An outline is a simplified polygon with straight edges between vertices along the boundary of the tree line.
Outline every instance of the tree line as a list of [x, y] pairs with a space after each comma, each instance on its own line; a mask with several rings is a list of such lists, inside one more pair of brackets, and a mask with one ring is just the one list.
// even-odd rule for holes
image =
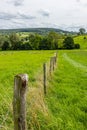
[[58, 43], [59, 43], [59, 39], [61, 36], [57, 35], [59, 34], [55, 32], [50, 32], [45, 36], [35, 33], [34, 34], [30, 34], [27, 36], [23, 38], [22, 39], [20, 35], [16, 33], [12, 33], [8, 35], [4, 36], [0, 36], [0, 46], [1, 50], [48, 50], [63, 49], [69, 49], [80, 48], [80, 45], [79, 44], [75, 44], [73, 38], [69, 36], [63, 36], [62, 37], [64, 40], [63, 39], [63, 44], [61, 48], [59, 48]]

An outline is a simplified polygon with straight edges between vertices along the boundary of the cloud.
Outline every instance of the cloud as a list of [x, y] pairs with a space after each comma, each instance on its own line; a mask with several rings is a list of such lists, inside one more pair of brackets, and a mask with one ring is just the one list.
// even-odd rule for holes
[[15, 17], [17, 16], [14, 14], [4, 12], [0, 12], [0, 19], [5, 20], [9, 20], [14, 18]]
[[14, 0], [13, 4], [15, 5], [13, 6], [21, 6], [22, 5], [24, 0]]
[[38, 13], [45, 17], [49, 17], [50, 16], [50, 12], [47, 10], [39, 10]]
[[17, 18], [22, 19], [30, 19], [28, 20], [36, 19], [36, 16], [34, 16], [22, 13], [18, 13], [18, 14]]
[[15, 6], [19, 6], [23, 5], [24, 0], [7, 0], [7, 3], [13, 4]]
[[0, 12], [0, 19], [6, 20], [17, 19], [28, 19], [29, 20], [36, 19], [36, 17], [31, 15], [17, 12], [17, 14], [15, 14], [4, 12]]
[[76, 0], [76, 2], [80, 2], [80, 0]]

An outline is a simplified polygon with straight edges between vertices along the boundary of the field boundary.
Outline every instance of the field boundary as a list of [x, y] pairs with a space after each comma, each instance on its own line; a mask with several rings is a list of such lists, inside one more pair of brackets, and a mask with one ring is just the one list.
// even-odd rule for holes
[[[13, 109], [14, 125], [14, 130], [26, 130], [27, 128], [26, 123], [27, 125], [26, 112], [26, 96], [27, 92], [26, 94], [27, 90], [26, 92], [28, 85], [28, 75], [26, 74], [19, 74], [15, 76], [14, 79], [14, 90], [13, 94], [14, 92], [13, 97]], [[45, 105], [44, 100], [44, 96], [47, 95], [47, 82], [51, 75], [52, 78], [52, 73], [53, 73], [56, 67], [57, 63], [57, 53], [54, 53], [54, 56], [50, 58], [49, 66], [47, 61], [47, 63], [43, 63], [42, 81], [42, 85], [41, 90], [39, 86], [38, 88], [34, 87], [36, 88], [34, 93], [33, 94], [34, 98], [33, 99], [33, 104], [32, 101], [31, 101], [28, 103], [32, 105], [28, 106], [31, 107], [33, 105], [33, 106], [34, 107], [30, 108], [34, 110], [34, 108], [39, 110], [38, 107], [42, 109], [42, 112], [45, 111], [43, 112], [47, 111], [47, 107]], [[35, 90], [31, 88], [31, 92], [33, 90]], [[42, 100], [42, 105], [41, 103]]]

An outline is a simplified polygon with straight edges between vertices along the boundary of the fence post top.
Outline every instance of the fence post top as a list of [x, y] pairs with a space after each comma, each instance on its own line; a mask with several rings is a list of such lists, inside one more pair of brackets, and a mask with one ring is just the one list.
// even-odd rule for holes
[[28, 81], [28, 74], [17, 74], [15, 77], [19, 78], [24, 81]]
[[43, 63], [43, 65], [46, 65], [46, 63]]

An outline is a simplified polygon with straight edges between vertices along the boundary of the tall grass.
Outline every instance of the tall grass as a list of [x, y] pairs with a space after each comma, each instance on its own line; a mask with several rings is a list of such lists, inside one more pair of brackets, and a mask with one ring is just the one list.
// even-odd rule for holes
[[49, 86], [49, 93], [47, 97], [47, 102], [50, 110], [55, 120], [55, 125], [54, 130], [86, 130], [87, 128], [87, 74], [86, 74], [87, 72], [79, 67], [80, 66], [75, 66], [71, 63], [63, 56], [65, 52], [71, 59], [72, 59], [78, 62], [79, 60], [84, 66], [83, 61], [86, 62], [85, 59], [86, 61], [85, 57], [83, 60], [83, 55], [80, 54], [85, 53], [86, 56], [87, 54], [87, 52], [69, 51], [64, 51], [66, 52], [60, 51], [59, 54], [58, 67], [53, 76], [53, 80], [50, 80]]

